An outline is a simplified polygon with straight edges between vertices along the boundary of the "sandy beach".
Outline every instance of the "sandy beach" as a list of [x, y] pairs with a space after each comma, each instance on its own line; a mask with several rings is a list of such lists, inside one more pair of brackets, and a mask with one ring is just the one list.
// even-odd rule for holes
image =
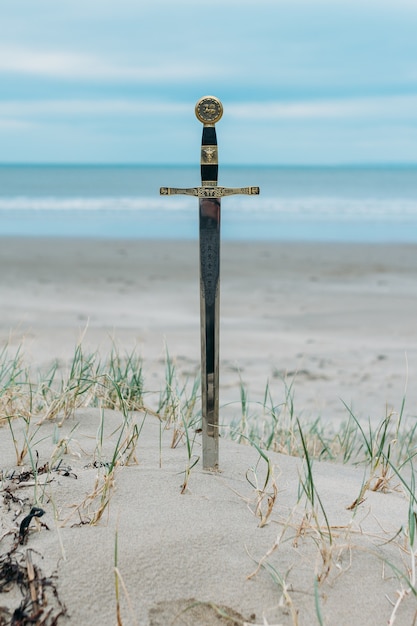
[[[309, 500], [304, 459], [268, 451], [269, 464], [255, 447], [221, 439], [220, 474], [203, 473], [199, 462], [191, 468], [185, 494], [180, 494], [186, 468], [190, 466], [184, 432], [173, 449], [173, 424], [163, 424], [156, 416], [139, 411], [130, 415], [128, 426], [121, 412], [80, 407], [71, 418], [35, 419], [28, 434], [15, 427], [21, 447], [28, 436], [38, 458], [37, 467], [50, 463], [44, 477], [34, 471], [26, 482], [16, 482], [23, 466], [18, 467], [4, 402], [0, 438], [2, 516], [0, 531], [0, 554], [11, 551], [22, 520], [34, 504], [46, 511], [12, 553], [24, 563], [30, 549], [35, 563], [49, 577], [55, 573], [54, 583], [67, 612], [56, 623], [116, 625], [116, 579], [121, 603], [119, 623], [144, 626], [237, 624], [370, 625], [415, 623], [417, 608], [413, 575], [415, 559], [409, 513], [410, 493], [395, 473], [383, 489], [362, 489], [369, 477], [370, 468], [314, 461], [314, 495]], [[290, 394], [294, 413], [304, 425], [319, 419], [331, 432], [349, 419], [349, 409], [366, 430], [369, 421], [375, 428], [389, 413], [399, 414], [405, 396], [403, 415], [412, 426], [417, 412], [417, 245], [246, 243], [222, 243], [221, 279], [220, 388], [221, 420], [240, 419], [242, 384], [249, 399], [248, 417], [262, 416], [266, 384], [277, 407], [286, 403]], [[98, 351], [104, 357], [115, 344], [121, 353], [135, 351], [142, 357], [147, 402], [154, 407], [164, 383], [167, 348], [180, 381], [192, 380], [198, 373], [200, 358], [198, 252], [197, 242], [4, 239], [0, 243], [0, 342], [11, 355], [20, 349], [24, 360], [35, 370], [46, 371], [56, 359], [64, 372], [80, 340], [85, 353]], [[120, 459], [107, 484], [111, 497], [100, 520], [90, 525], [98, 506], [108, 461], [123, 429], [141, 430], [133, 456]], [[201, 442], [196, 435], [192, 454], [198, 459]], [[6, 592], [0, 594], [0, 608], [11, 600]], [[27, 453], [23, 468], [32, 467]], [[115, 541], [118, 546], [115, 576]]]
[[[414, 414], [417, 400], [417, 351], [415, 321], [417, 310], [417, 247], [410, 245], [299, 244], [289, 243], [223, 243], [221, 267], [221, 405], [239, 402], [239, 382], [244, 381], [252, 402], [262, 402], [268, 379], [277, 402], [284, 397], [283, 379], [292, 384], [296, 413], [313, 418], [320, 416], [329, 421], [347, 419], [346, 403], [361, 418], [379, 421], [389, 409], [399, 410], [405, 391], [410, 412]], [[69, 359], [82, 335], [84, 349], [105, 352], [113, 339], [122, 351], [136, 349], [143, 358], [149, 387], [159, 383], [166, 347], [181, 373], [195, 374], [200, 362], [198, 244], [191, 242], [108, 241], [4, 239], [0, 248], [1, 341], [15, 347], [22, 345], [24, 352], [32, 362], [45, 367], [54, 359]]]

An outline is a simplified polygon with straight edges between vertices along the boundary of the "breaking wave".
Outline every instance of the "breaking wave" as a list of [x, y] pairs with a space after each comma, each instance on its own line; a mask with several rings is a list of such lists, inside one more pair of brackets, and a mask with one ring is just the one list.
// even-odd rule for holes
[[[396, 221], [400, 222], [417, 219], [417, 200], [396, 198], [389, 199], [325, 197], [255, 197], [232, 196], [225, 198], [222, 208], [223, 214], [238, 214], [244, 219], [256, 215], [257, 219], [266, 220], [289, 219], [293, 220], [368, 221]], [[108, 214], [132, 213], [137, 212], [142, 214], [148, 212], [151, 217], [156, 213], [187, 213], [196, 211], [196, 198], [182, 196], [165, 198], [161, 197], [33, 197], [17, 196], [19, 197], [0, 197], [0, 210], [2, 214], [12, 214], [17, 218], [19, 213], [45, 213], [63, 214], [74, 213], [89, 213], [96, 212]]]

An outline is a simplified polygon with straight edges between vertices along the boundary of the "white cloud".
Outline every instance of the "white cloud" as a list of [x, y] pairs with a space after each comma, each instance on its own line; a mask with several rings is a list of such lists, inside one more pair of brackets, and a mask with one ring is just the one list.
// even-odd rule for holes
[[[417, 119], [417, 94], [415, 95], [336, 99], [281, 102], [283, 101], [244, 103], [224, 102], [229, 119], [247, 119], [252, 122], [259, 121], [301, 120], [360, 119]], [[73, 99], [67, 100], [61, 99], [23, 101], [0, 101], [0, 122], [17, 124], [41, 118], [52, 119], [66, 117], [101, 116], [105, 117], [120, 116], [137, 116], [148, 119], [158, 116], [166, 118], [176, 118], [190, 114], [194, 103], [132, 99], [109, 99]]]
[[22, 130], [26, 130], [33, 127], [32, 123], [20, 120], [12, 119], [9, 118], [5, 119], [0, 119], [0, 131], [5, 132], [5, 131], [14, 132]]
[[[134, 65], [116, 64], [105, 59], [92, 55], [58, 51], [42, 51], [2, 46], [0, 50], [0, 73], [12, 73], [42, 76], [51, 78], [88, 80], [133, 81], [154, 83], [161, 80], [168, 81], [177, 81], [181, 79], [201, 78], [201, 65], [192, 62], [182, 63], [184, 62], [140, 66]], [[203, 68], [206, 76], [219, 76], [219, 69], [213, 65]]]
[[150, 101], [114, 99], [102, 100], [89, 100], [73, 99], [71, 100], [14, 101], [0, 101], [0, 118], [16, 117], [71, 116], [96, 115], [137, 115], [146, 116], [155, 114], [160, 115], [171, 116], [189, 112], [190, 104]]
[[357, 118], [364, 117], [391, 117], [400, 118], [404, 115], [417, 117], [417, 95], [410, 95], [406, 96], [392, 96], [337, 99], [302, 101], [254, 103], [228, 104], [228, 110], [231, 115], [242, 118], [269, 120], [289, 119], [346, 118], [353, 117]]

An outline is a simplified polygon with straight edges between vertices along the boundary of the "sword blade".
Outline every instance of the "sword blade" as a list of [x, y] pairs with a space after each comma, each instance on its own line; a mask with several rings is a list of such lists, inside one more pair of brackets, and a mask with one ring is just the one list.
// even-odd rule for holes
[[220, 199], [199, 199], [200, 225], [200, 304], [201, 326], [201, 367], [203, 435], [203, 468], [208, 469], [216, 469], [218, 465], [219, 409], [219, 326], [220, 312], [219, 308], [220, 298]]
[[[200, 271], [201, 361], [203, 452], [203, 469], [218, 469], [219, 429], [219, 360], [220, 270], [220, 218], [221, 203], [219, 197], [199, 197]], [[217, 140], [215, 126], [203, 126], [201, 153], [201, 172], [202, 186], [215, 189], [217, 185], [218, 171]]]

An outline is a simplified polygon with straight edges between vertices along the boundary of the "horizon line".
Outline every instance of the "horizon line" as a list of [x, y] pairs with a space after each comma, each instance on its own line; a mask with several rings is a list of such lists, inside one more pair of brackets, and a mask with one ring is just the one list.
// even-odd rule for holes
[[[240, 168], [310, 168], [312, 169], [317, 168], [383, 168], [388, 167], [392, 168], [413, 167], [417, 167], [417, 161], [391, 162], [387, 161], [385, 162], [362, 162], [314, 163], [258, 163], [254, 164], [246, 163], [223, 163], [221, 167]], [[0, 161], [0, 167], [104, 167], [130, 167], [171, 168], [175, 167], [179, 168], [200, 167], [200, 163], [170, 163], [116, 162], [90, 162], [64, 161], [54, 162], [44, 161], [40, 162], [18, 161], [4, 162]]]

